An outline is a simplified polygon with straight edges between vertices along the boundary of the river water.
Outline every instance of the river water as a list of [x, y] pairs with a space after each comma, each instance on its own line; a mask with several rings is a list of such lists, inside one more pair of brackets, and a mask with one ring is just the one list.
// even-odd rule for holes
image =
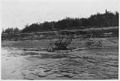
[[27, 62], [23, 56], [19, 56], [21, 55], [19, 54], [23, 52], [14, 48], [9, 49], [11, 48], [2, 48], [2, 56], [1, 54], [2, 61], [1, 59], [2, 63], [2, 79], [22, 79], [23, 77], [22, 78], [20, 71], [21, 73], [20, 69], [21, 71], [21, 66], [22, 68], [25, 63], [27, 64]]
[[6, 80], [13, 79], [11, 80], [25, 79], [29, 80], [40, 79], [117, 79], [118, 77], [118, 50], [116, 49], [105, 49], [87, 50], [77, 51], [73, 53], [69, 54], [54, 55], [44, 54], [37, 54], [33, 52], [26, 52], [25, 50], [17, 49], [19, 48], [7, 47], [2, 47], [1, 62], [2, 60], [2, 79], [8, 79]]

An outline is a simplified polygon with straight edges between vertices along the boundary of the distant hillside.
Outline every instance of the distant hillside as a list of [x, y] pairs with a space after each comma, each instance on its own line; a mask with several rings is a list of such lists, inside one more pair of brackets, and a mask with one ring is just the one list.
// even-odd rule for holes
[[40, 23], [34, 23], [30, 25], [26, 25], [26, 27], [22, 30], [20, 31], [23, 33], [38, 32], [49, 31], [58, 30], [73, 29], [80, 29], [93, 28], [97, 28], [108, 27], [112, 27], [110, 26], [114, 27], [119, 25], [119, 13], [117, 12], [114, 13], [106, 10], [105, 13], [101, 14], [102, 13], [98, 13], [94, 15], [92, 15], [88, 18], [67, 18], [57, 21], [48, 22]]

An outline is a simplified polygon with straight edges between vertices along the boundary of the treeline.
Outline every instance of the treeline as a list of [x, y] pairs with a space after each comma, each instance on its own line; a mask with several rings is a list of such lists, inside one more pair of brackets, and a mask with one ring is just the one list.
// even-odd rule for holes
[[15, 28], [8, 28], [4, 30], [2, 30], [2, 35], [3, 33], [12, 34], [16, 34], [21, 32], [22, 31], [17, 28], [17, 27]]
[[94, 15], [92, 15], [88, 18], [71, 18], [67, 17], [67, 18], [54, 22], [56, 21], [49, 22], [39, 23], [34, 23], [30, 25], [26, 25], [26, 27], [22, 30], [20, 31], [23, 33], [38, 32], [46, 31], [57, 30], [72, 29], [79, 29], [92, 28], [105, 27], [118, 26], [119, 24], [119, 13], [117, 12], [114, 13], [106, 10], [105, 13], [101, 14], [103, 13], [98, 13]]

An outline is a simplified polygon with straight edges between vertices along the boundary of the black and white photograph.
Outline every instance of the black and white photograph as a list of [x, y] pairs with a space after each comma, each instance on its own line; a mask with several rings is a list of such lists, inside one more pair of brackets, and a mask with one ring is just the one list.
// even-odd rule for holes
[[119, 4], [120, 0], [1, 0], [0, 2], [1, 10], [0, 15], [1, 13], [1, 19], [0, 17], [1, 23], [1, 80], [119, 80]]

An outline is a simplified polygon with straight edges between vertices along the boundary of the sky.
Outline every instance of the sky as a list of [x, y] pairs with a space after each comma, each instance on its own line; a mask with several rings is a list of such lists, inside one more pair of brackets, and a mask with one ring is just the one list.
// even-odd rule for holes
[[3, 29], [9, 28], [14, 27], [12, 28], [19, 27], [17, 28], [22, 29], [26, 26], [24, 25], [29, 25], [33, 23], [41, 23], [45, 21], [57, 21], [67, 17], [73, 18], [77, 18], [88, 17], [92, 14], [96, 14], [97, 12], [104, 13], [106, 9], [113, 12], [118, 11], [119, 3], [120, 0], [1, 0], [1, 24]]

